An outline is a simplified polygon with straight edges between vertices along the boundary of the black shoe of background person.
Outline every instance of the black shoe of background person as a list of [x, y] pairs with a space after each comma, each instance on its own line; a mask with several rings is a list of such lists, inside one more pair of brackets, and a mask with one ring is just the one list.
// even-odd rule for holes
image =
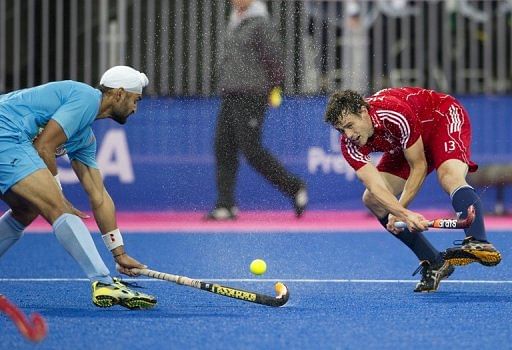
[[307, 206], [309, 199], [308, 200], [308, 195], [306, 187], [303, 184], [298, 191], [297, 191], [293, 197], [293, 204], [295, 212], [296, 217], [299, 218], [302, 216]]
[[235, 220], [237, 219], [238, 209], [238, 208], [234, 206], [230, 208], [222, 207], [216, 207], [207, 214], [206, 214], [204, 218], [205, 220], [220, 221]]
[[422, 277], [415, 287], [414, 292], [420, 292], [424, 293], [429, 292], [435, 292], [438, 288], [441, 280], [448, 278], [455, 270], [453, 266], [452, 267], [448, 261], [442, 260], [437, 263], [431, 263], [427, 260], [423, 260], [413, 274], [413, 276], [421, 271]]

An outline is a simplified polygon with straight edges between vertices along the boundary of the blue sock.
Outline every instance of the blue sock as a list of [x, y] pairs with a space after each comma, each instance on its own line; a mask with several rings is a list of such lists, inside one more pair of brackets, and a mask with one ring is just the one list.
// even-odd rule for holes
[[452, 205], [456, 212], [461, 212], [461, 218], [467, 218], [467, 210], [470, 205], [474, 205], [476, 215], [473, 224], [469, 228], [465, 229], [465, 233], [466, 237], [471, 236], [475, 239], [481, 241], [487, 241], [487, 239], [483, 217], [483, 210], [480, 198], [472, 187], [468, 186], [462, 186], [453, 191], [450, 196], [452, 200]]
[[104, 263], [98, 252], [88, 229], [79, 217], [66, 213], [60, 216], [53, 224], [54, 232], [59, 242], [66, 250], [78, 263], [87, 276], [92, 281], [98, 281], [109, 284], [113, 282], [108, 269]]
[[[439, 251], [434, 247], [431, 244], [421, 232], [415, 233], [411, 233], [407, 228], [398, 234], [394, 234], [390, 232], [392, 235], [401, 241], [413, 251], [419, 260], [427, 260], [433, 263], [441, 261], [442, 257]], [[378, 218], [379, 222], [386, 228], [388, 221], [388, 217], [387, 215], [383, 218]]]
[[0, 219], [0, 257], [15, 243], [22, 237], [25, 226], [17, 221], [12, 215], [12, 210], [8, 210], [8, 211], [4, 213]]

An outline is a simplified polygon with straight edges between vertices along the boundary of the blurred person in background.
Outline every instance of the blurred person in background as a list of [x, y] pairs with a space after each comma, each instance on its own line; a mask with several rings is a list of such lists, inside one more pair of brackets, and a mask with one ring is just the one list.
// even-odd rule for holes
[[[441, 280], [450, 276], [454, 265], [464, 265], [476, 262], [486, 266], [494, 266], [500, 263], [501, 255], [487, 239], [481, 202], [477, 193], [466, 181], [467, 172], [475, 172], [478, 167], [471, 159], [471, 126], [467, 111], [454, 97], [436, 91], [412, 87], [384, 89], [365, 99], [357, 92], [349, 90], [335, 92], [329, 99], [324, 120], [341, 133], [341, 150], [348, 163], [354, 168], [357, 176], [366, 187], [363, 197], [363, 202], [385, 228], [413, 251], [420, 261], [419, 269], [422, 273], [422, 279], [415, 288], [415, 292], [435, 292]], [[475, 206], [476, 216], [472, 225], [465, 230], [465, 239], [443, 253], [439, 252], [421, 232], [427, 229], [426, 220], [422, 215], [407, 209], [417, 194], [426, 176], [435, 169], [441, 187], [450, 197], [453, 208], [465, 218], [470, 205]], [[372, 152], [383, 152], [383, 156], [376, 167], [369, 161]], [[407, 223], [407, 229], [398, 229], [393, 225], [397, 220]]]
[[265, 4], [257, 0], [231, 0], [232, 10], [225, 38], [219, 72], [219, 86], [221, 94], [221, 105], [216, 127], [215, 142], [217, 201], [214, 207], [205, 217], [210, 220], [231, 220], [236, 218], [237, 212], [235, 197], [236, 178], [239, 166], [239, 155], [243, 154], [251, 166], [276, 188], [290, 198], [297, 217], [302, 216], [308, 201], [305, 183], [300, 179], [287, 171], [283, 166], [262, 144], [262, 135], [265, 116], [269, 102], [269, 93], [273, 103], [279, 103], [280, 88], [284, 79], [284, 68], [280, 55], [281, 49], [277, 36], [277, 31], [272, 24]]

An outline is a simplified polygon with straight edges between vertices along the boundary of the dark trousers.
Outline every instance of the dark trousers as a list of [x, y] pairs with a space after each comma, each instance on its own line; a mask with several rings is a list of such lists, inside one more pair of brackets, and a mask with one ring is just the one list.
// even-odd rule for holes
[[220, 113], [217, 122], [215, 140], [216, 172], [217, 187], [218, 191], [217, 207], [230, 207], [235, 205], [234, 194], [235, 190], [237, 173], [239, 166], [239, 153], [243, 154], [250, 165], [279, 190], [286, 195], [292, 198], [302, 185], [301, 180], [289, 173], [273, 155], [263, 147], [261, 142], [264, 120], [267, 107], [267, 96], [241, 95], [232, 95], [222, 97]]

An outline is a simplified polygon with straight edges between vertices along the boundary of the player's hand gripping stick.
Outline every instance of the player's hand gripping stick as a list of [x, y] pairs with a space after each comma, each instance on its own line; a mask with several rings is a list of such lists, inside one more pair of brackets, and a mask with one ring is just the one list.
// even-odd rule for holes
[[[475, 218], [475, 209], [472, 204], [467, 211], [467, 216], [465, 219], [455, 218], [440, 218], [432, 220], [428, 222], [428, 227], [432, 228], [445, 229], [463, 229], [467, 228], [471, 226]], [[407, 223], [400, 221], [398, 221], [394, 224], [396, 228], [407, 228]]]

